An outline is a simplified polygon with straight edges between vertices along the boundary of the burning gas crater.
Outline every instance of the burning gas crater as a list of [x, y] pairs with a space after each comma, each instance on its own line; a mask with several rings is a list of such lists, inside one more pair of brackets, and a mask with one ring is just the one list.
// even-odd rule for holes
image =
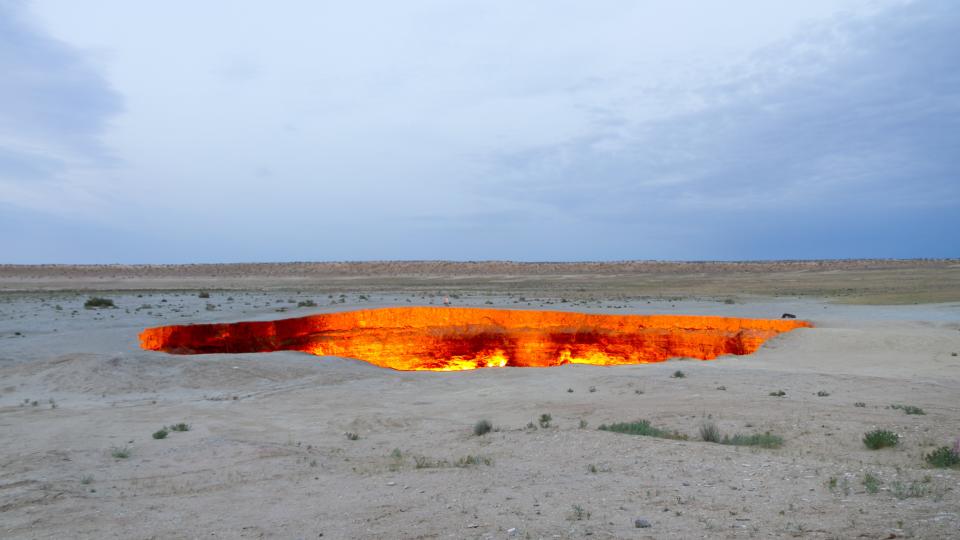
[[769, 337], [801, 327], [812, 327], [807, 321], [751, 319], [703, 316], [651, 315], [605, 315], [568, 312], [439, 307], [400, 307], [324, 314], [272, 321], [168, 326], [145, 329], [140, 335], [141, 348], [177, 354], [246, 353], [291, 350], [322, 356], [349, 357], [396, 370], [426, 370], [445, 371], [495, 367], [547, 367], [571, 363], [609, 365], [660, 362], [673, 357], [688, 357], [709, 360], [725, 354], [745, 355], [755, 352]]

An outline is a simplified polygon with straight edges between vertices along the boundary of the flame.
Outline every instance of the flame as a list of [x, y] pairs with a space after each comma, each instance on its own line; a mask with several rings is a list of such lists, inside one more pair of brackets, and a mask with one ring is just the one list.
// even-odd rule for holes
[[359, 359], [378, 366], [400, 370], [456, 371], [489, 367], [546, 367], [571, 363], [578, 364], [609, 365], [661, 362], [675, 356], [709, 360], [724, 354], [753, 354], [769, 337], [801, 327], [812, 327], [809, 322], [793, 319], [749, 319], [701, 316], [657, 315], [606, 315], [569, 312], [439, 307], [400, 307], [314, 315], [273, 321], [168, 326], [145, 329], [139, 336], [142, 349], [184, 354], [270, 352], [284, 350], [301, 351], [320, 356], [337, 356]]

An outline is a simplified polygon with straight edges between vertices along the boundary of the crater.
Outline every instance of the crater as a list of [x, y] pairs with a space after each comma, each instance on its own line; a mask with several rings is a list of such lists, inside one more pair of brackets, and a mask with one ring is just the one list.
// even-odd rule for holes
[[441, 307], [397, 307], [321, 314], [270, 321], [165, 326], [145, 329], [139, 336], [142, 349], [180, 354], [241, 353], [299, 351], [320, 356], [348, 357], [395, 370], [423, 370], [446, 371], [494, 367], [550, 367], [571, 363], [605, 365], [654, 363], [677, 357], [709, 360], [726, 354], [743, 355], [754, 353], [768, 338], [802, 327], [813, 327], [809, 322], [795, 319], [750, 319], [710, 316], [662, 315], [613, 315], [570, 312]]

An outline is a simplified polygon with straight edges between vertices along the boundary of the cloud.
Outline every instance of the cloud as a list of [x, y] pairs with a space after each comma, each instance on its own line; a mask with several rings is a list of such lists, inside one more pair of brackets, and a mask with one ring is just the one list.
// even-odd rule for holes
[[0, 3], [0, 73], [4, 74], [0, 88], [0, 203], [39, 209], [63, 208], [56, 202], [64, 190], [84, 192], [84, 178], [97, 174], [113, 160], [100, 141], [110, 118], [122, 109], [122, 99], [109, 86], [102, 75], [81, 54], [64, 43], [48, 37], [31, 23], [21, 2]]
[[[823, 222], [850, 227], [845, 215], [855, 216], [880, 232], [897, 223], [905, 230], [918, 230], [918, 223], [929, 223], [933, 215], [956, 216], [960, 200], [960, 81], [960, 57], [953, 53], [960, 47], [960, 6], [948, 2], [918, 3], [897, 6], [868, 18], [840, 19], [808, 29], [796, 37], [756, 53], [735, 72], [689, 91], [690, 110], [653, 120], [634, 121], [607, 104], [594, 104], [608, 119], [593, 132], [558, 145], [500, 155], [489, 176], [503, 179], [480, 186], [480, 194], [550, 206], [584, 224], [614, 223], [622, 227], [650, 227], [687, 220], [683, 233], [717, 237], [740, 230], [769, 230], [785, 234], [791, 226], [821, 231]], [[957, 217], [934, 223], [924, 247], [955, 256], [958, 244], [948, 227], [960, 228]], [[616, 103], [626, 109], [642, 108], [645, 100], [660, 101], [664, 90], [652, 86], [629, 101]], [[798, 249], [811, 253], [844, 253], [835, 241], [817, 251], [817, 237], [800, 235]], [[914, 252], [917, 246], [886, 246], [873, 241], [875, 255], [892, 256]], [[690, 257], [700, 244], [677, 234], [674, 239], [688, 247], [672, 250], [668, 257]], [[750, 247], [731, 252], [746, 254]]]

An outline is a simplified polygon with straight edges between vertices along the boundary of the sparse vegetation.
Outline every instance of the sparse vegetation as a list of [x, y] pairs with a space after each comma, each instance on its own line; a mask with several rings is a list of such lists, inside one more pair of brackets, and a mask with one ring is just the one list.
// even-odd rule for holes
[[80, 478], [80, 483], [83, 485], [88, 485], [92, 483], [94, 479], [95, 478], [91, 475], [85, 475]]
[[880, 480], [876, 477], [870, 473], [866, 473], [863, 480], [863, 484], [867, 492], [873, 494], [877, 493], [881, 484]]
[[485, 419], [479, 421], [474, 425], [473, 430], [474, 435], [479, 436], [485, 435], [490, 432], [493, 428], [492, 423]]
[[210, 293], [205, 291], [202, 291], [198, 293], [198, 298], [205, 299], [211, 298], [210, 297]]
[[779, 390], [771, 392], [770, 391], [769, 395], [775, 397], [782, 397], [786, 395], [786, 392], [782, 390]]
[[911, 481], [908, 485], [900, 481], [895, 481], [890, 484], [891, 492], [897, 499], [918, 498], [925, 496], [929, 493], [929, 489], [927, 485], [916, 481]]
[[736, 446], [751, 446], [772, 449], [780, 448], [783, 444], [783, 438], [766, 431], [765, 433], [748, 434], [736, 434], [732, 437], [724, 436], [720, 444]]
[[551, 426], [552, 416], [548, 413], [544, 413], [539, 417], [538, 422], [541, 428], [547, 428]]
[[580, 429], [584, 429], [588, 426], [588, 422], [586, 420], [582, 419], [580, 419], [579, 422], [579, 427]]
[[354, 441], [359, 439], [359, 435], [357, 433], [353, 432], [346, 432], [345, 435], [348, 440]]
[[125, 446], [123, 447], [113, 447], [111, 450], [111, 457], [118, 459], [125, 459], [131, 457], [132, 451], [129, 447]]
[[946, 446], [942, 446], [925, 455], [924, 459], [930, 466], [938, 468], [947, 468], [960, 466], [960, 453], [957, 449]]
[[896, 446], [899, 442], [899, 436], [894, 432], [887, 430], [878, 429], [866, 433], [864, 436], [863, 441], [866, 447], [873, 450]]
[[666, 430], [652, 426], [648, 420], [640, 420], [633, 422], [626, 422], [610, 424], [603, 424], [598, 427], [599, 430], [634, 435], [646, 436], [678, 440], [688, 440], [688, 436], [679, 432]]
[[773, 449], [780, 448], [783, 444], [783, 438], [770, 432], [750, 434], [735, 434], [732, 436], [722, 435], [719, 429], [715, 423], [711, 421], [704, 421], [700, 427], [700, 436], [703, 441], [726, 445], [737, 446], [749, 446]]
[[162, 428], [152, 434], [153, 439], [158, 439], [156, 440], [164, 439], [166, 438], [169, 432], [166, 428]]
[[830, 393], [826, 391], [820, 390], [822, 391], [818, 391], [816, 395], [819, 397], [826, 397], [830, 396]]
[[580, 505], [572, 505], [572, 512], [571, 519], [575, 521], [579, 521], [586, 520], [590, 519], [590, 512], [586, 510]]
[[297, 303], [298, 307], [315, 307], [318, 305], [312, 300], [304, 300], [306, 301], [301, 301]]
[[902, 410], [905, 414], [912, 415], [925, 415], [926, 413], [922, 408], [910, 405], [902, 405], [896, 404], [890, 406], [891, 409], [895, 409]]
[[184, 423], [180, 422], [169, 427], [169, 431], [181, 432], [185, 432], [190, 430], [191, 428], [189, 424]]
[[414, 456], [414, 464], [416, 469], [435, 468], [447, 468], [451, 467], [464, 468], [481, 465], [489, 466], [493, 464], [493, 460], [488, 457], [477, 455], [468, 455], [453, 461], [442, 459], [435, 459], [424, 456]]
[[676, 370], [671, 376], [671, 378], [685, 378], [686, 374], [681, 370]]
[[719, 443], [722, 439], [719, 429], [715, 423], [710, 421], [706, 421], [701, 424], [699, 430], [700, 436], [703, 441], [708, 442]]
[[114, 308], [116, 307], [113, 300], [108, 298], [98, 297], [91, 297], [85, 301], [84, 306], [87, 309]]
[[866, 404], [863, 402], [855, 402], [853, 407], [864, 408], [866, 407]]

